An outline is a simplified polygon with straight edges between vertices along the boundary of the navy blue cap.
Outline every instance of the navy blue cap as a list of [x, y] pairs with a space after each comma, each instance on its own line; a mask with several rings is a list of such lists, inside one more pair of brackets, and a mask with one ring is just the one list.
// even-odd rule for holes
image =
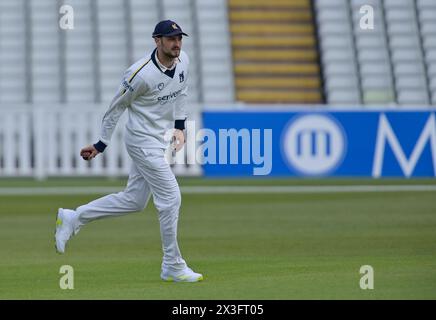
[[160, 21], [156, 26], [154, 31], [152, 37], [155, 37], [168, 36], [166, 37], [180, 35], [188, 36], [187, 34], [183, 32], [179, 25], [173, 21], [169, 20], [163, 20], [165, 21]]

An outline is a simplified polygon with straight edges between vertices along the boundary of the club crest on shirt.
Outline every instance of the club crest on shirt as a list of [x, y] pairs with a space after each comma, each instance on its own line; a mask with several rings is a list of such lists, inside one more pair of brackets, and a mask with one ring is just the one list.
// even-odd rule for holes
[[180, 83], [184, 81], [184, 72], [183, 70], [180, 74], [179, 72], [179, 81]]
[[159, 83], [158, 86], [157, 86], [160, 91], [164, 88], [164, 83]]

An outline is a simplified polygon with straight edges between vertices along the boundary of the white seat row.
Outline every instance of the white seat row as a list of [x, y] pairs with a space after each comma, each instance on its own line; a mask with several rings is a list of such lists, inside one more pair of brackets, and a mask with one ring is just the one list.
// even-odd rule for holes
[[389, 104], [395, 101], [392, 74], [386, 29], [384, 21], [384, 12], [381, 0], [375, 0], [371, 1], [371, 5], [374, 11], [374, 29], [362, 29], [360, 26], [362, 15], [359, 7], [369, 4], [367, 1], [352, 0], [352, 12], [355, 35], [355, 40], [360, 73], [363, 102], [365, 104]]
[[361, 102], [361, 95], [356, 57], [356, 53], [353, 41], [353, 34], [350, 13], [350, 7], [347, 0], [316, 0], [315, 5], [321, 52], [321, 59], [326, 93], [327, 103], [334, 104], [359, 105]]
[[418, 0], [417, 5], [422, 38], [424, 39], [422, 45], [425, 52], [425, 62], [427, 69], [427, 77], [429, 84], [429, 88], [431, 103], [436, 106], [436, 24], [435, 20], [436, 12], [436, 1]]
[[11, 103], [15, 102], [20, 103], [26, 102], [28, 97], [29, 84], [27, 81], [28, 67], [26, 63], [26, 43], [25, 39], [26, 27], [26, 20], [24, 7], [26, 3], [22, 0], [20, 1], [0, 1], [0, 66], [1, 70], [0, 75], [0, 103]]

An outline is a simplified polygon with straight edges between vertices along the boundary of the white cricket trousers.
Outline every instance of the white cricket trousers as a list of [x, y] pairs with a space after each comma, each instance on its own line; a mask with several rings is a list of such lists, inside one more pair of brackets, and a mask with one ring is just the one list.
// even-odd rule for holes
[[132, 166], [130, 171], [127, 185], [124, 191], [102, 197], [77, 208], [79, 227], [94, 220], [109, 217], [114, 217], [123, 215], [134, 212], [141, 211], [145, 208], [151, 195], [153, 195], [153, 201], [158, 213], [163, 253], [163, 257], [162, 268], [169, 269], [173, 271], [181, 270], [186, 267], [186, 263], [182, 257], [177, 242], [177, 229], [179, 210], [181, 203], [181, 196], [179, 187], [176, 179], [169, 165], [165, 159], [165, 153], [163, 149], [144, 149], [137, 147], [127, 145], [126, 148], [132, 160]]

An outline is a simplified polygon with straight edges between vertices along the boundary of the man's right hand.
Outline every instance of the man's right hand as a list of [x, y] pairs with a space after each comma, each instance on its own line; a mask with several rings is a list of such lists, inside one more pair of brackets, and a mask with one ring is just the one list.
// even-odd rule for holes
[[99, 153], [93, 145], [89, 145], [81, 149], [80, 154], [81, 157], [85, 160], [90, 160], [94, 158]]

